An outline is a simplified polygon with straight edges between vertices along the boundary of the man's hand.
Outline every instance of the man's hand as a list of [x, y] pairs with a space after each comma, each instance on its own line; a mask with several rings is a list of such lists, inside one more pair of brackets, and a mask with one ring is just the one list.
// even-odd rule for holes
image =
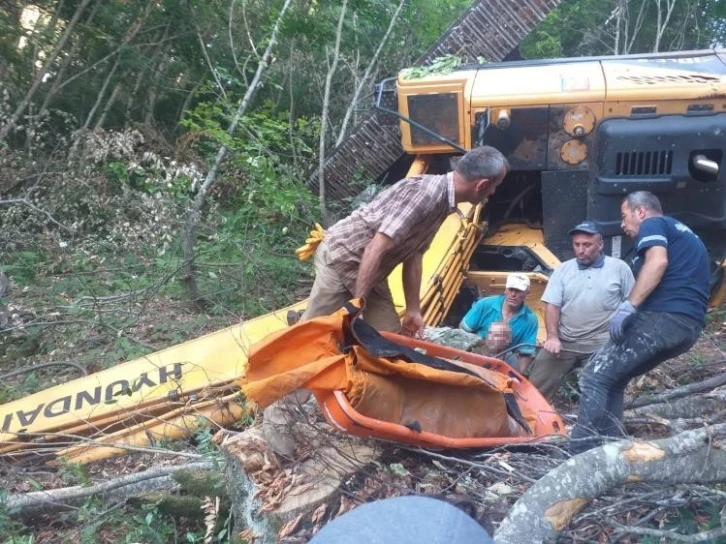
[[420, 312], [410, 311], [407, 310], [401, 320], [401, 334], [413, 337], [421, 337], [425, 326], [423, 318]]
[[629, 300], [626, 300], [621, 303], [616, 311], [613, 315], [610, 324], [610, 336], [613, 341], [618, 344], [622, 343], [625, 337], [625, 331], [627, 322], [631, 316], [635, 314], [637, 310]]
[[559, 337], [550, 338], [548, 337], [543, 346], [546, 351], [551, 353], [555, 355], [559, 354], [561, 350], [561, 343]]

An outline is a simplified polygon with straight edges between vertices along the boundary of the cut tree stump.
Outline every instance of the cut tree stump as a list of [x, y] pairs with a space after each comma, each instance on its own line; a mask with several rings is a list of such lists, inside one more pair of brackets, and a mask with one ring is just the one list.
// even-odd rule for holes
[[280, 535], [291, 523], [315, 525], [315, 512], [323, 505], [329, 504], [337, 498], [342, 482], [375, 459], [376, 452], [374, 448], [360, 441], [334, 435], [309, 424], [310, 431], [304, 445], [300, 448], [310, 452], [307, 458], [284, 466], [265, 441], [259, 428], [251, 428], [237, 434], [227, 434], [218, 440], [225, 459], [225, 470], [228, 492], [232, 501], [235, 534], [242, 534], [244, 538], [258, 543], [277, 542]]

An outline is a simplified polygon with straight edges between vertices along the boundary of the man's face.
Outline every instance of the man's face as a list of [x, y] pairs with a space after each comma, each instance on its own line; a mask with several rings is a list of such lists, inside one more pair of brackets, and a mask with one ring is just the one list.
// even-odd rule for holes
[[505, 288], [505, 303], [513, 310], [518, 310], [523, 304], [525, 300], [527, 295], [527, 291], [520, 290], [511, 288]]
[[604, 244], [602, 238], [598, 234], [575, 233], [572, 238], [573, 249], [577, 262], [584, 266], [589, 266], [596, 262], [602, 252]]
[[500, 178], [494, 180], [484, 179], [479, 180], [473, 183], [473, 187], [472, 196], [469, 203], [476, 204], [485, 202], [488, 198], [494, 194], [496, 190], [503, 181], [506, 174], [506, 172], [499, 177]]
[[626, 235], [631, 238], [634, 238], [638, 236], [640, 225], [645, 217], [645, 210], [641, 207], [637, 207], [632, 210], [626, 200], [621, 204], [621, 228]]

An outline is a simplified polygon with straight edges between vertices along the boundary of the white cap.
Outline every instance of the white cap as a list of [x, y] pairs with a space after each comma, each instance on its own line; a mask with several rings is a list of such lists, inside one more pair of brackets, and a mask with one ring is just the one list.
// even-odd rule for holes
[[508, 289], [510, 288], [522, 291], [526, 291], [529, 289], [530, 283], [529, 277], [525, 274], [521, 273], [512, 273], [507, 276], [506, 287]]

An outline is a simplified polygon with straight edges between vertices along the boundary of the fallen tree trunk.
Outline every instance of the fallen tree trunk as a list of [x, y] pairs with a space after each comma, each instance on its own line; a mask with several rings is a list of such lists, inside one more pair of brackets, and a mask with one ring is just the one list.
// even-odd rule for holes
[[513, 506], [495, 534], [495, 542], [505, 544], [528, 544], [554, 541], [559, 534], [586, 505], [615, 486], [633, 482], [690, 483], [726, 482], [726, 423], [713, 426], [685, 432], [668, 439], [652, 441], [629, 440], [607, 444], [574, 457], [548, 473], [526, 492]]
[[710, 391], [721, 386], [726, 385], [726, 373], [722, 373], [700, 382], [696, 382], [661, 393], [650, 395], [638, 396], [626, 405], [626, 409], [633, 409], [649, 405], [667, 402], [679, 398]]
[[691, 396], [685, 398], [681, 398], [672, 402], [667, 402], [656, 404], [652, 404], [629, 410], [625, 412], [626, 417], [658, 417], [671, 420], [676, 419], [689, 419], [701, 417], [705, 414], [712, 414], [720, 411], [726, 408], [726, 390], [719, 390], [707, 394]]
[[134, 474], [124, 476], [86, 487], [77, 486], [19, 494], [15, 494], [8, 496], [5, 506], [9, 513], [22, 517], [26, 517], [41, 513], [51, 513], [70, 509], [75, 504], [91, 496], [98, 496], [106, 500], [122, 500], [134, 495], [173, 488], [178, 485], [173, 479], [173, 475], [180, 471], [208, 470], [212, 468], [212, 462], [200, 462], [182, 465], [165, 466]]

